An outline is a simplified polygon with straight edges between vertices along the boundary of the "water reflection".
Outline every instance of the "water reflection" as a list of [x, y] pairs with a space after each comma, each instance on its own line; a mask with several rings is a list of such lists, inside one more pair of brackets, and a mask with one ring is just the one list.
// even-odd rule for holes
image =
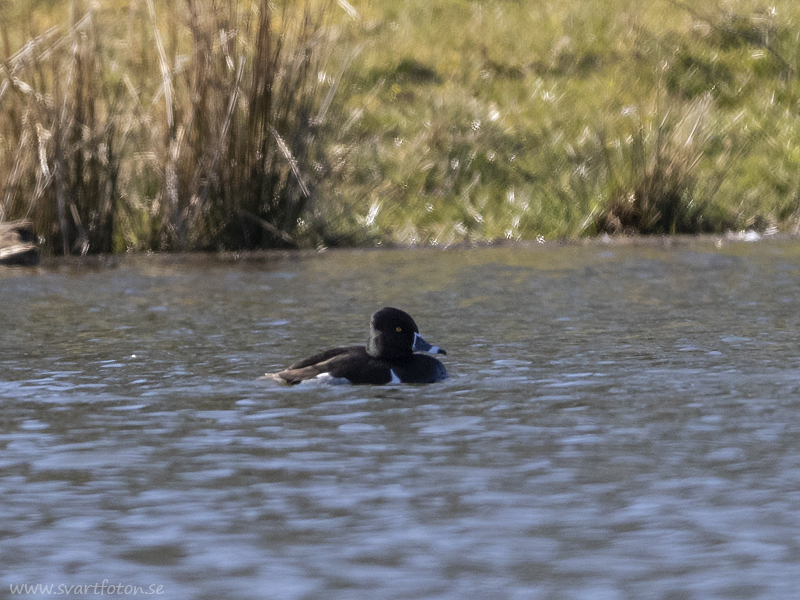
[[[800, 292], [800, 244], [789, 240], [715, 247], [712, 240], [683, 240], [668, 248], [661, 245], [485, 248], [459, 251], [358, 251], [312, 255], [273, 255], [239, 263], [212, 258], [136, 257], [98, 265], [50, 264], [34, 272], [0, 271], [0, 422], [1, 584], [84, 584], [108, 580], [144, 587], [162, 583], [169, 598], [411, 598], [788, 598], [800, 579], [800, 359], [796, 299]], [[377, 387], [275, 386], [255, 378], [325, 346], [363, 343], [370, 313], [387, 303], [411, 311], [424, 334], [448, 347], [449, 381], [432, 386]]]

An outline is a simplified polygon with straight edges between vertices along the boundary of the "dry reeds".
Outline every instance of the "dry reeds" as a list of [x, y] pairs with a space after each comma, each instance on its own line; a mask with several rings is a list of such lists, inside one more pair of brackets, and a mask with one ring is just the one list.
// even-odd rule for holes
[[96, 35], [91, 13], [76, 15], [71, 26], [64, 34], [53, 28], [42, 35], [32, 39], [4, 62], [0, 84], [0, 101], [3, 107], [0, 120], [0, 138], [3, 144], [0, 159], [5, 177], [1, 184], [0, 220], [22, 217], [32, 221], [36, 230], [40, 232], [65, 254], [73, 250], [87, 251], [90, 246], [99, 251], [111, 251], [109, 220], [112, 216], [111, 201], [114, 194], [115, 144], [112, 123], [100, 117], [103, 85], [98, 78]]
[[124, 32], [116, 20], [77, 0], [71, 0], [72, 25], [65, 31], [55, 27], [27, 41], [17, 52], [5, 58], [0, 71], [0, 219], [29, 218], [51, 248], [64, 253], [108, 252], [129, 249], [167, 249], [248, 248], [293, 243], [292, 235], [327, 166], [321, 141], [329, 118], [331, 80], [321, 77], [333, 43], [329, 2], [225, 2], [188, 0], [184, 3], [132, 3]]

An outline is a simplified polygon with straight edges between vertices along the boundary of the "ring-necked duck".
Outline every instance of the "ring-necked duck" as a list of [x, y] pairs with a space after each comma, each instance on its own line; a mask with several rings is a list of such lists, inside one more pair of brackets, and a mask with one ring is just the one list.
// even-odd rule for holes
[[291, 384], [318, 377], [325, 378], [337, 383], [368, 384], [407, 383], [431, 383], [444, 380], [448, 377], [447, 371], [440, 361], [430, 356], [414, 353], [418, 351], [446, 354], [445, 350], [427, 343], [419, 334], [418, 327], [410, 315], [396, 308], [384, 307], [371, 316], [370, 335], [366, 346], [354, 346], [330, 349], [295, 364], [277, 373], [266, 375], [276, 380]]

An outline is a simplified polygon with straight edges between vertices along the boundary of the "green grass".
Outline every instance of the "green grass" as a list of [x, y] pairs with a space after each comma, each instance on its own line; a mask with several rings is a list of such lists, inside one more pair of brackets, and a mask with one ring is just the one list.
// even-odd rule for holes
[[83, 0], [0, 2], [3, 65], [0, 69], [0, 220], [28, 217], [49, 248], [59, 252], [118, 252], [130, 249], [202, 249], [402, 243], [449, 244], [464, 241], [574, 237], [602, 233], [694, 233], [772, 227], [797, 234], [800, 223], [800, 7], [788, 1], [765, 3], [732, 0], [695, 6], [667, 0], [564, 0], [558, 3], [528, 0], [309, 0], [305, 2], [246, 2], [105, 0], [96, 8]]

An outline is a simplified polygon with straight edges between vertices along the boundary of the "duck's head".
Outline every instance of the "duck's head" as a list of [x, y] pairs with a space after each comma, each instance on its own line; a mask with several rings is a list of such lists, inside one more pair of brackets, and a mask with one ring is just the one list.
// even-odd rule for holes
[[437, 346], [433, 346], [424, 340], [419, 334], [419, 329], [411, 316], [404, 311], [391, 307], [385, 307], [372, 315], [370, 329], [370, 335], [367, 345], [367, 351], [371, 356], [384, 359], [401, 359], [411, 357], [415, 351], [420, 351], [432, 353], [446, 354], [445, 350]]

